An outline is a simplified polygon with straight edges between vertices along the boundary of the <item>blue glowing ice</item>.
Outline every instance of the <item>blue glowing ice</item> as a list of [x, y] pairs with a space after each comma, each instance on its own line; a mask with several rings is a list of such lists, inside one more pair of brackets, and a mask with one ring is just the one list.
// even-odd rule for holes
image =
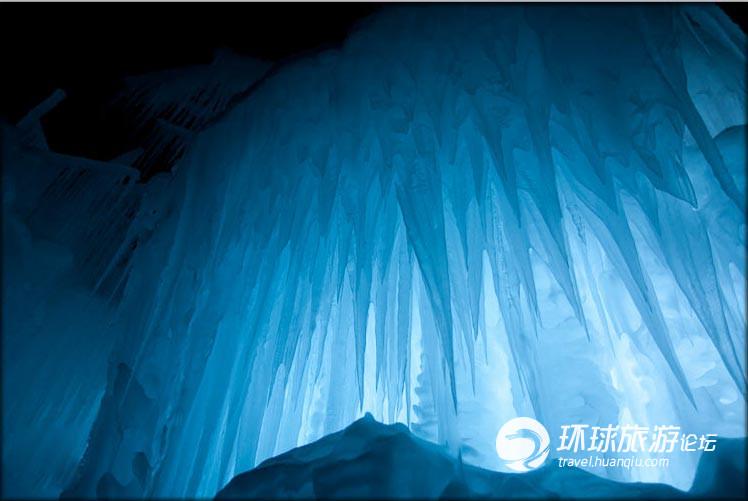
[[381, 425], [368, 414], [343, 430], [265, 461], [257, 467], [234, 478], [217, 494], [217, 499], [478, 499], [688, 499], [694, 496], [708, 499], [741, 498], [746, 492], [744, 439], [721, 439], [718, 452], [704, 455], [698, 464], [696, 486], [687, 493], [662, 484], [615, 482], [572, 467], [559, 468], [559, 463], [553, 462], [525, 475], [510, 474], [491, 471], [465, 464], [436, 445], [416, 438], [401, 424]]
[[[442, 445], [471, 465], [500, 470], [493, 443], [501, 423], [518, 415], [533, 416], [551, 429], [567, 423], [677, 424], [696, 432], [742, 437], [745, 427], [745, 264], [746, 36], [714, 5], [505, 7], [387, 8], [360, 27], [341, 48], [287, 63], [262, 76], [267, 66], [254, 61], [194, 71], [176, 84], [163, 75], [138, 79], [133, 100], [144, 105], [144, 114], [170, 112], [155, 142], [178, 140], [186, 151], [173, 171], [140, 183], [126, 158], [100, 163], [46, 152], [31, 122], [3, 128], [3, 472], [6, 495], [214, 496], [232, 477], [270, 457], [342, 429], [367, 412], [384, 423], [402, 422], [422, 438]], [[665, 470], [594, 473], [624, 481], [658, 481], [688, 490], [699, 458], [694, 454]]]

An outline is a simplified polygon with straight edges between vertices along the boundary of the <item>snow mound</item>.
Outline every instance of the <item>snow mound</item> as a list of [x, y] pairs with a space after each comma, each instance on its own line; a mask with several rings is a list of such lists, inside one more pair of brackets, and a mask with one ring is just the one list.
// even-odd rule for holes
[[[218, 493], [217, 499], [286, 499], [293, 498], [316, 499], [362, 498], [373, 499], [406, 498], [430, 499], [435, 498], [532, 498], [549, 497], [572, 498], [685, 498], [692, 494], [703, 496], [737, 497], [745, 491], [744, 466], [740, 466], [740, 449], [744, 450], [744, 441], [721, 441], [718, 454], [704, 456], [697, 474], [697, 488], [687, 493], [662, 484], [623, 483], [601, 478], [576, 468], [559, 468], [555, 461], [527, 474], [501, 473], [463, 464], [441, 447], [417, 438], [402, 424], [386, 425], [376, 422], [370, 413], [341, 431], [327, 436], [311, 444], [294, 449], [264, 462], [253, 470], [238, 475]], [[724, 476], [716, 483], [714, 473], [719, 470], [724, 475], [730, 463], [734, 474], [728, 478], [738, 481], [743, 478], [741, 491], [735, 482], [724, 482]]]

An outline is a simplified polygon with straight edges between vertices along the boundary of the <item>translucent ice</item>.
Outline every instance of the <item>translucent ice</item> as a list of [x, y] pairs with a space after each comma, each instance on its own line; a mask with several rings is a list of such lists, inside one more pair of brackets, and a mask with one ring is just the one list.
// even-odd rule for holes
[[[403, 422], [421, 437], [445, 445], [468, 463], [499, 470], [493, 439], [503, 421], [517, 415], [534, 416], [552, 430], [569, 423], [677, 424], [696, 433], [744, 435], [745, 395], [745, 36], [714, 6], [512, 6], [388, 8], [366, 22], [341, 48], [278, 66], [257, 83], [259, 65], [235, 65], [228, 84], [219, 86], [210, 71], [183, 81], [219, 91], [215, 107], [189, 101], [202, 94], [178, 86], [140, 86], [136, 100], [157, 113], [179, 105], [206, 129], [184, 140], [186, 151], [172, 173], [134, 184], [130, 167], [67, 159], [33, 148], [8, 126], [3, 134], [4, 274], [4, 425], [3, 461], [12, 492], [35, 495], [212, 496], [235, 475], [272, 456], [344, 428], [368, 410], [381, 422]], [[688, 490], [698, 461], [698, 454], [665, 470], [594, 472], [618, 480], [660, 481]], [[223, 100], [223, 89], [241, 99]], [[52, 360], [40, 365], [37, 351]], [[34, 167], [47, 177], [29, 177]]]

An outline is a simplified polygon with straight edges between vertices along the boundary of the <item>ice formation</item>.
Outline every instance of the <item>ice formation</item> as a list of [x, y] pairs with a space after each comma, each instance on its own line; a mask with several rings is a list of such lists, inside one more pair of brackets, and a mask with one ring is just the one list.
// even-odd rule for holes
[[500, 473], [465, 464], [436, 445], [417, 438], [402, 424], [381, 425], [368, 414], [343, 430], [265, 461], [255, 468], [234, 478], [217, 494], [216, 499], [516, 499], [688, 499], [696, 496], [703, 499], [745, 498], [745, 439], [721, 440], [719, 452], [702, 456], [697, 469], [695, 488], [685, 493], [663, 484], [615, 482], [575, 468], [560, 468], [553, 462], [525, 475]]
[[[340, 430], [368, 411], [380, 422], [405, 422], [418, 436], [446, 446], [468, 464], [500, 470], [493, 443], [501, 423], [517, 415], [534, 416], [551, 431], [567, 423], [678, 425], [698, 433], [743, 436], [745, 424], [745, 266], [746, 36], [715, 6], [505, 6], [392, 7], [369, 19], [339, 48], [289, 62], [262, 75], [266, 67], [256, 61], [185, 80], [212, 90], [208, 97], [179, 85], [140, 85], [137, 95], [146, 112], [167, 110], [184, 153], [172, 172], [141, 182], [127, 158], [98, 163], [48, 152], [33, 121], [3, 128], [3, 471], [5, 495], [211, 497], [235, 475], [272, 456]], [[662, 471], [592, 471], [622, 481], [658, 481], [689, 489], [699, 455], [691, 455]], [[182, 134], [185, 123], [200, 123], [199, 131]]]

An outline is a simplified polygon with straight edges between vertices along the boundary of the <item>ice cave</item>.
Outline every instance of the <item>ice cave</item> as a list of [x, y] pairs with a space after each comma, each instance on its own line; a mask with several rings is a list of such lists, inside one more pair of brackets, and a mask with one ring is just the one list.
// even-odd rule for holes
[[[5, 497], [212, 498], [236, 476], [289, 451], [335, 435], [354, 423], [381, 422], [462, 466], [517, 478], [497, 456], [496, 437], [502, 424], [517, 416], [533, 417], [557, 439], [564, 424], [676, 425], [692, 434], [744, 439], [746, 417], [746, 35], [715, 4], [651, 6], [444, 5], [388, 7], [363, 21], [343, 44], [276, 65], [219, 51], [212, 63], [133, 76], [122, 99], [145, 119], [157, 116], [163, 125], [147, 149], [106, 162], [62, 154], [48, 148], [39, 119], [65, 96], [58, 91], [17, 123], [2, 123], [3, 262], [2, 369], [3, 492]], [[663, 484], [663, 488], [691, 491], [703, 452], [676, 452], [666, 469], [581, 468], [596, 479]], [[135, 158], [178, 144], [173, 170], [145, 178], [132, 166]], [[560, 458], [554, 442], [548, 462]]]

